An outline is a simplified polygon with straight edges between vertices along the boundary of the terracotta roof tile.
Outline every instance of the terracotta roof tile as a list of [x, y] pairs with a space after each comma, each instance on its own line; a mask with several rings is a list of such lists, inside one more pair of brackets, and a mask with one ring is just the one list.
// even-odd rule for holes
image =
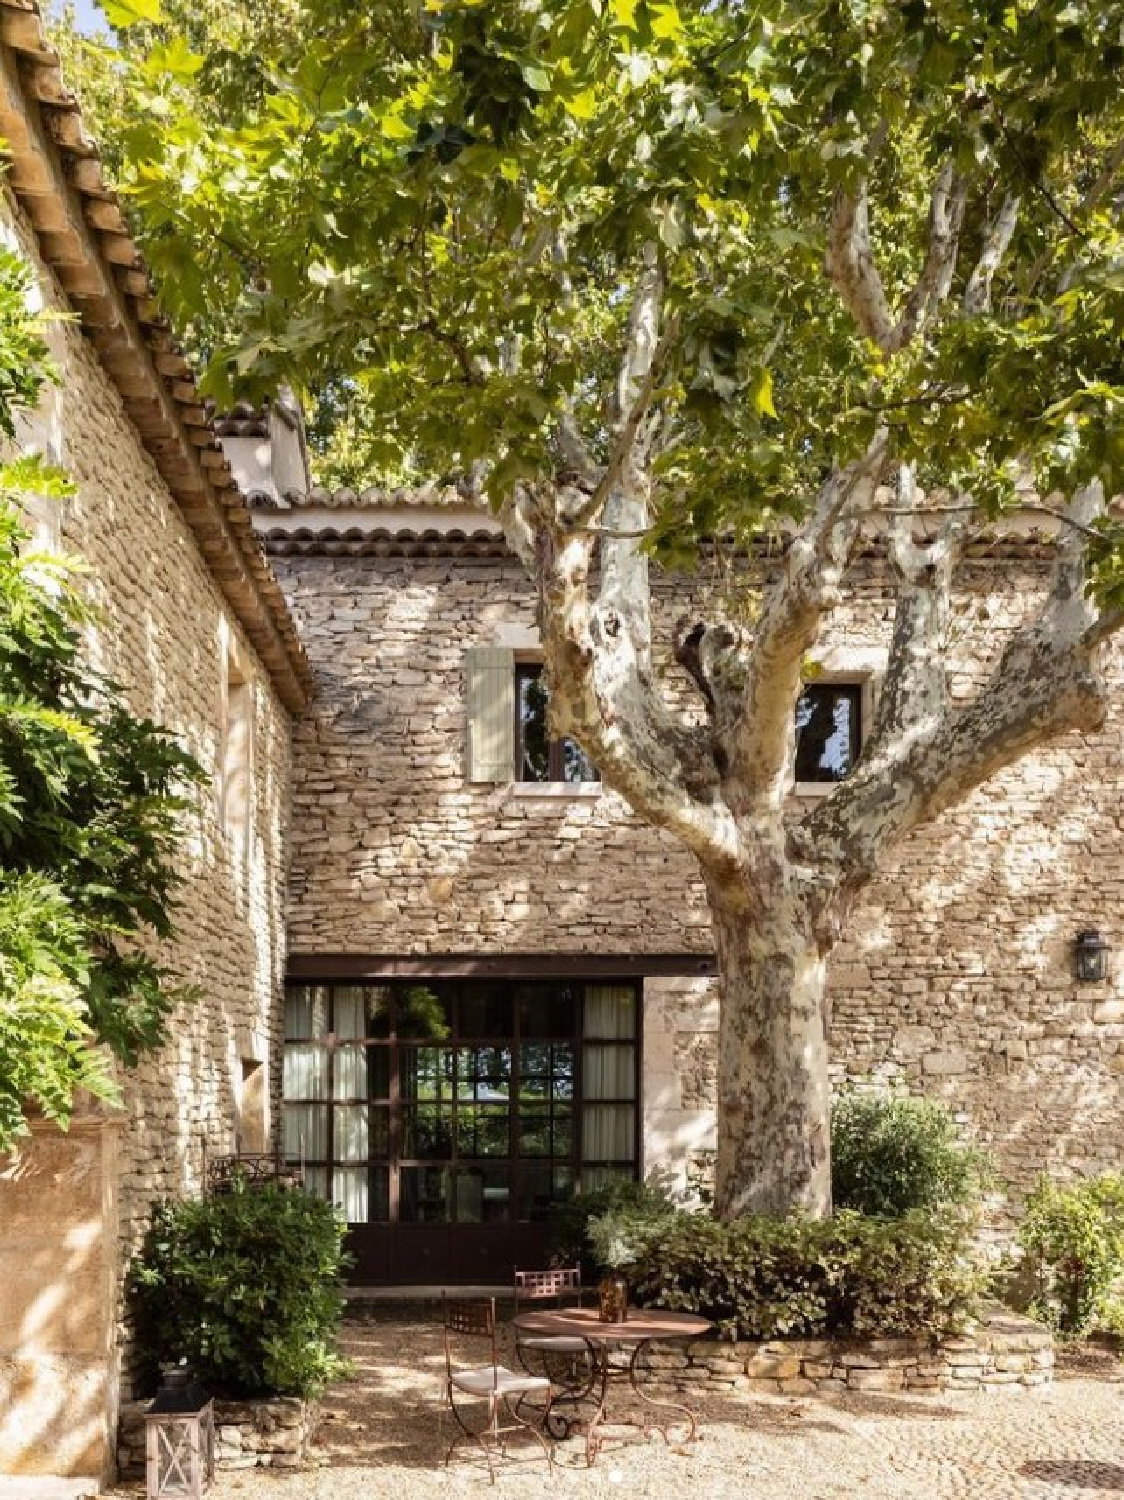
[[211, 412], [196, 389], [191, 367], [177, 346], [116, 196], [102, 174], [97, 146], [85, 129], [76, 99], [66, 87], [57, 54], [46, 33], [37, 0], [0, 0], [0, 131], [8, 150], [7, 184], [35, 230], [42, 259], [55, 273], [144, 443], [194, 534], [222, 593], [249, 636], [287, 707], [299, 713], [312, 694], [313, 676], [292, 619], [217, 440], [218, 431]]

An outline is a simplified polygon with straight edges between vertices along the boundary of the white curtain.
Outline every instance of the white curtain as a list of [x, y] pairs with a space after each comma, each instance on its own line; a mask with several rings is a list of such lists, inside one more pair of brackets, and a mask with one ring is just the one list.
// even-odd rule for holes
[[288, 1040], [297, 1041], [325, 1035], [328, 1030], [328, 990], [322, 986], [305, 986], [287, 989], [285, 997], [285, 1036]]
[[334, 1067], [333, 1098], [338, 1099], [367, 1099], [367, 1078], [366, 1049], [362, 1046], [349, 1046], [338, 1047], [335, 1054]]
[[343, 1168], [337, 1167], [334, 1172], [334, 1199], [341, 1209], [348, 1223], [367, 1223], [369, 1216], [368, 1185], [368, 1168]]
[[327, 1049], [317, 1044], [289, 1044], [285, 1047], [283, 1073], [283, 1095], [287, 1100], [327, 1099]]
[[636, 992], [631, 986], [617, 985], [592, 985], [586, 987], [584, 1007], [584, 1034], [587, 1039], [628, 1040], [636, 1036]]
[[635, 1153], [635, 1112], [631, 1105], [602, 1105], [592, 1104], [583, 1109], [582, 1144], [582, 1158], [586, 1161], [610, 1161], [631, 1162]]
[[336, 1106], [334, 1125], [334, 1161], [339, 1162], [365, 1162], [368, 1157], [368, 1109], [364, 1106]]
[[326, 1105], [304, 1104], [285, 1104], [283, 1113], [282, 1146], [284, 1157], [290, 1161], [323, 1161], [327, 1158], [328, 1122], [328, 1109]]
[[366, 994], [364, 988], [359, 986], [336, 987], [334, 994], [334, 1020], [333, 1029], [336, 1036], [342, 1039], [362, 1039], [366, 1032]]
[[604, 1046], [587, 1044], [584, 1049], [583, 1064], [583, 1093], [586, 1100], [631, 1099], [635, 1098], [635, 1049], [629, 1045]]

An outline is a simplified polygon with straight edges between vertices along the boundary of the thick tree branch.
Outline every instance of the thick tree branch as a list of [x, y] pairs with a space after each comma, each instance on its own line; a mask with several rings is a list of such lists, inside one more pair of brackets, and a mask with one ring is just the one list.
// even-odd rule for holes
[[894, 322], [879, 271], [875, 262], [870, 239], [868, 190], [864, 181], [853, 195], [837, 190], [830, 218], [824, 268], [862, 333], [882, 348], [887, 349], [893, 337]]
[[677, 320], [671, 319], [661, 338], [659, 328], [663, 298], [663, 278], [655, 244], [644, 245], [641, 269], [631, 307], [626, 341], [618, 372], [613, 404], [613, 441], [607, 463], [593, 491], [575, 520], [576, 525], [587, 523], [595, 517], [621, 482], [628, 483], [628, 471], [636, 459], [638, 439], [670, 349], [679, 332]]
[[948, 296], [956, 264], [967, 193], [967, 183], [957, 175], [952, 164], [947, 162], [938, 172], [931, 190], [926, 257], [920, 273], [898, 318], [894, 318], [874, 256], [870, 235], [868, 186], [864, 180], [854, 193], [837, 191], [829, 226], [825, 262], [826, 272], [861, 331], [887, 354], [897, 353], [911, 341], [936, 308]]
[[793, 539], [785, 557], [781, 576], [768, 594], [756, 632], [745, 689], [731, 736], [729, 759], [732, 771], [759, 806], [779, 810], [789, 787], [794, 746], [791, 726], [800, 689], [803, 658], [815, 643], [823, 615], [839, 601], [843, 576], [860, 526], [857, 514], [871, 503], [886, 461], [887, 434], [880, 430], [861, 459], [834, 473], [821, 489], [812, 518]]
[[945, 662], [950, 614], [952, 576], [961, 526], [960, 516], [947, 517], [937, 539], [919, 543], [913, 534], [917, 517], [932, 514], [921, 502], [910, 465], [899, 466], [897, 500], [889, 530], [889, 560], [898, 585], [893, 638], [873, 729], [863, 752], [873, 760], [883, 756], [901, 758], [909, 741], [935, 728], [947, 711], [948, 701]]
[[948, 707], [925, 723], [915, 718], [895, 737], [888, 734], [865, 755], [852, 775], [792, 833], [794, 857], [836, 871], [832, 891], [824, 902], [824, 920], [837, 927], [854, 895], [872, 878], [887, 851], [912, 829], [933, 819], [1032, 748], [1070, 730], [1093, 731], [1104, 719], [1106, 688], [1097, 663], [1099, 647], [1124, 621], [1119, 611], [1100, 617], [1086, 590], [1083, 529], [1103, 510], [1103, 488], [1096, 482], [1077, 493], [1066, 512], [1072, 523], [1059, 537], [1052, 589], [1039, 617], [1013, 634], [990, 680], [974, 701], [958, 710]]
[[1007, 194], [995, 218], [987, 228], [980, 256], [969, 278], [963, 297], [963, 311], [969, 315], [980, 315], [991, 311], [991, 287], [994, 276], [1008, 249], [1017, 225], [1021, 199], [1017, 195]]
[[539, 620], [555, 730], [573, 735], [595, 761], [606, 784], [620, 792], [640, 815], [678, 835], [708, 868], [734, 872], [742, 867], [743, 851], [735, 821], [717, 796], [717, 774], [706, 752], [710, 733], [684, 724], [669, 711], [635, 641], [635, 633], [624, 613], [628, 605], [614, 583], [606, 594], [603, 558], [601, 588], [595, 602], [590, 589], [596, 539], [557, 524], [536, 531], [535, 572], [540, 601]]

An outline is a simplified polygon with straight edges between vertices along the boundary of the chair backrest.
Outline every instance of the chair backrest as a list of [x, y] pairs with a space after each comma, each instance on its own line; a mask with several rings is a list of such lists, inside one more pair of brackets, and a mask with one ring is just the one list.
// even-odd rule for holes
[[442, 1298], [445, 1349], [447, 1376], [452, 1377], [452, 1350], [450, 1337], [461, 1339], [485, 1339], [490, 1342], [491, 1358], [490, 1362], [494, 1371], [498, 1365], [495, 1305], [495, 1298], [450, 1298], [443, 1293]]
[[553, 1268], [545, 1270], [514, 1270], [514, 1295], [517, 1314], [522, 1302], [551, 1300], [559, 1307], [566, 1300], [573, 1301], [580, 1306], [582, 1294], [580, 1266], [564, 1268]]

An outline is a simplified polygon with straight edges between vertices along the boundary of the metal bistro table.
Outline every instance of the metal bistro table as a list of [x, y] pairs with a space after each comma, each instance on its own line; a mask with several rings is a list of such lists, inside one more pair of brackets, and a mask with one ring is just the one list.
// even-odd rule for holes
[[[596, 1402], [596, 1409], [586, 1428], [586, 1455], [589, 1466], [594, 1463], [601, 1444], [600, 1429], [607, 1421], [608, 1394], [611, 1383], [626, 1381], [645, 1407], [684, 1418], [688, 1427], [686, 1442], [697, 1438], [697, 1419], [688, 1406], [655, 1398], [645, 1392], [638, 1378], [639, 1360], [649, 1343], [691, 1339], [703, 1335], [713, 1326], [708, 1320], [691, 1314], [655, 1309], [630, 1309], [625, 1322], [602, 1322], [595, 1307], [526, 1312], [512, 1320], [519, 1331], [536, 1335], [581, 1337], [589, 1350], [590, 1374], [588, 1384], [571, 1399]], [[642, 1423], [645, 1434], [654, 1426], [670, 1446], [667, 1423], [653, 1420]], [[622, 1357], [614, 1362], [614, 1352]]]

